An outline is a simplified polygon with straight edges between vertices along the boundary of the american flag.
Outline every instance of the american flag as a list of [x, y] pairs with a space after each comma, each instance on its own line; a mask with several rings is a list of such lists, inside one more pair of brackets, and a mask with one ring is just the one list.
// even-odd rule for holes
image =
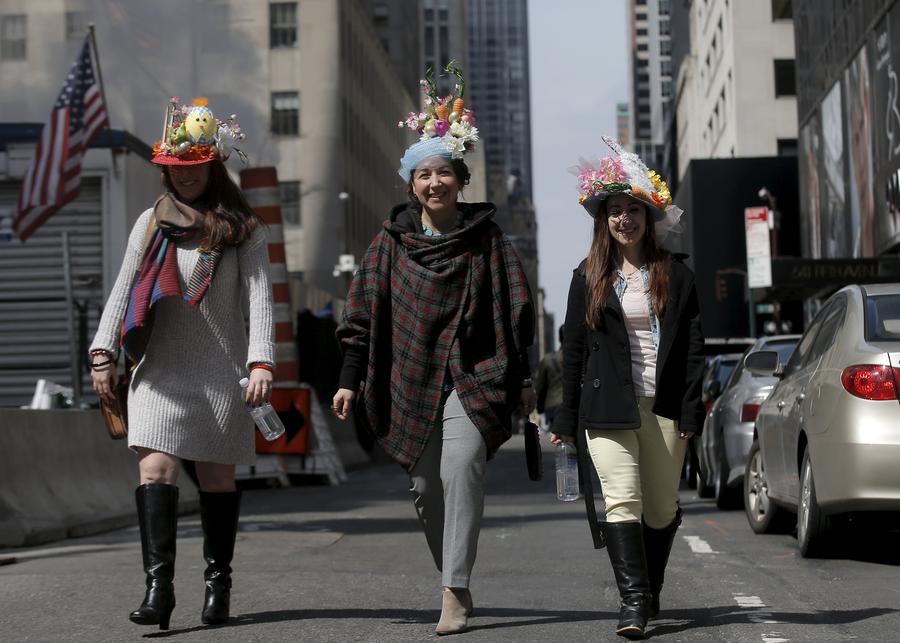
[[36, 148], [35, 157], [24, 178], [17, 209], [12, 224], [13, 229], [23, 242], [51, 216], [80, 193], [82, 159], [85, 152], [96, 134], [109, 125], [107, 109], [104, 103], [102, 88], [96, 75], [92, 59], [91, 34], [86, 37], [79, 55], [72, 66]]

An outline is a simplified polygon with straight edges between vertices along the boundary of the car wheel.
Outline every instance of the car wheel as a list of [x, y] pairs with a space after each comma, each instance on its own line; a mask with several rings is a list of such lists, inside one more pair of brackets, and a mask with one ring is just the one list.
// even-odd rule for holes
[[741, 498], [741, 489], [737, 488], [729, 488], [728, 483], [729, 466], [724, 453], [718, 458], [718, 469], [716, 473], [715, 480], [714, 494], [717, 508], [724, 510], [729, 510], [738, 508]]
[[809, 451], [807, 446], [802, 461], [800, 479], [800, 494], [797, 517], [797, 536], [801, 555], [808, 558], [819, 557], [827, 553], [830, 547], [830, 538], [832, 527], [830, 519], [822, 513], [817, 501], [813, 473]]
[[752, 531], [759, 534], [773, 533], [780, 522], [779, 518], [784, 514], [784, 510], [777, 506], [768, 496], [768, 482], [758, 441], [754, 440], [750, 450], [744, 476], [743, 484], [745, 513]]

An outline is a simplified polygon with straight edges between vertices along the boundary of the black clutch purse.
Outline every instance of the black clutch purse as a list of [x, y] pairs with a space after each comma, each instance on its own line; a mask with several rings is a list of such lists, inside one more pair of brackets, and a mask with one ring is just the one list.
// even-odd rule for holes
[[528, 475], [530, 480], [534, 481], [538, 481], [542, 480], [543, 474], [543, 458], [540, 443], [539, 429], [533, 422], [526, 421], [523, 428], [525, 447], [525, 455]]

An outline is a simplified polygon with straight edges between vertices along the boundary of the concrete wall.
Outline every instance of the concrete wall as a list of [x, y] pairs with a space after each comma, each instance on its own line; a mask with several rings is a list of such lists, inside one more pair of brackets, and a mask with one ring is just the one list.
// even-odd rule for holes
[[[85, 535], [135, 523], [134, 489], [138, 483], [137, 459], [123, 441], [114, 441], [108, 437], [99, 411], [52, 410], [44, 411], [0, 409], [0, 547], [14, 547]], [[185, 475], [180, 480], [182, 511], [195, 510], [198, 500], [196, 488]]]

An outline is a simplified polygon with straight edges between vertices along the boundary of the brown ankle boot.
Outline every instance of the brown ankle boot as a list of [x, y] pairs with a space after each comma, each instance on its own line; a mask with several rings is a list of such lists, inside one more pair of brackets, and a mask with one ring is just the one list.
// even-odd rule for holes
[[471, 597], [467, 588], [448, 588], [444, 587], [442, 593], [442, 610], [440, 619], [435, 631], [439, 635], [445, 635], [466, 632], [468, 615], [471, 610]]

